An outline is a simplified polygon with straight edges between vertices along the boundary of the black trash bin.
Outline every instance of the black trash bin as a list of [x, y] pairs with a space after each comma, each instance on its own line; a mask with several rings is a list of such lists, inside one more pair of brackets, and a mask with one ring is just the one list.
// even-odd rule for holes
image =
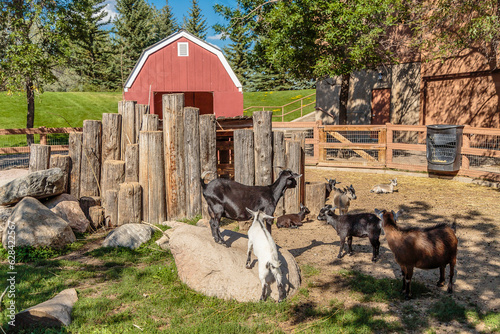
[[454, 172], [459, 170], [461, 165], [461, 154], [463, 125], [455, 125], [438, 124], [434, 125], [427, 125], [426, 147], [427, 151], [428, 170], [447, 172]]

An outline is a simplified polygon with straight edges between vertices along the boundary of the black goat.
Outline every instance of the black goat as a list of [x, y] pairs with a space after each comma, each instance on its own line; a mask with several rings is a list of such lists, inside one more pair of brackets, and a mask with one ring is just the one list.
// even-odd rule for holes
[[289, 214], [283, 215], [277, 218], [276, 222], [276, 226], [279, 228], [285, 227], [288, 228], [296, 228], [303, 225], [302, 220], [304, 220], [305, 216], [310, 213], [310, 211], [307, 207], [302, 204], [300, 204], [300, 212], [296, 214]]
[[[227, 247], [220, 233], [219, 225], [221, 217], [225, 217], [231, 219], [241, 221], [253, 218], [245, 208], [248, 208], [254, 211], [262, 211], [269, 216], [273, 215], [278, 202], [288, 188], [295, 188], [297, 184], [296, 178], [302, 176], [289, 170], [282, 170], [273, 184], [266, 186], [247, 186], [232, 180], [220, 178], [215, 179], [206, 184], [204, 183], [205, 172], [202, 176], [201, 180], [203, 195], [208, 205], [208, 210], [210, 217], [210, 224], [212, 235], [216, 243], [222, 244]], [[270, 234], [272, 221], [266, 220], [266, 226]]]
[[344, 248], [345, 240], [347, 237], [348, 250], [348, 254], [352, 256], [352, 236], [363, 238], [368, 237], [373, 249], [373, 254], [372, 261], [375, 262], [379, 253], [380, 243], [379, 239], [381, 232], [381, 223], [379, 219], [375, 214], [367, 213], [340, 215], [335, 215], [335, 207], [328, 205], [321, 209], [317, 219], [325, 221], [335, 229], [340, 238], [340, 248], [338, 258], [343, 257], [342, 252]]
[[454, 222], [451, 227], [443, 223], [432, 227], [424, 228], [413, 227], [407, 228], [401, 228], [397, 226], [396, 221], [401, 212], [396, 213], [375, 209], [376, 214], [380, 217], [389, 247], [394, 254], [396, 262], [400, 265], [403, 276], [403, 287], [402, 291], [407, 299], [411, 298], [411, 282], [414, 268], [429, 269], [440, 268], [440, 276], [437, 286], [443, 286], [445, 281], [445, 269], [448, 264], [450, 265], [448, 292], [452, 294], [453, 288], [453, 279], [456, 262], [458, 240], [455, 234], [456, 226]]
[[338, 189], [334, 186], [336, 186], [336, 184], [340, 184], [342, 182], [337, 182], [336, 179], [331, 179], [325, 178], [327, 182], [325, 185], [325, 201], [328, 200], [328, 199], [330, 195], [333, 190]]

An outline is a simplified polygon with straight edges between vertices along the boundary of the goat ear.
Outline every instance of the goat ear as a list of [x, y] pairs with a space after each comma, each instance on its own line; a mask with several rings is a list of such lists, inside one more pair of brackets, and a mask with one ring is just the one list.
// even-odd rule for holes
[[245, 209], [250, 213], [252, 217], [256, 217], [255, 216], [257, 212], [252, 211], [252, 210], [247, 207]]
[[394, 219], [396, 220], [401, 216], [402, 216], [404, 212], [402, 209], [400, 210], [396, 213], [393, 212], [395, 211], [392, 211], [393, 215], [394, 215]]
[[380, 219], [382, 219], [383, 215], [383, 212], [381, 210], [377, 209], [374, 210], [376, 214], [379, 218]]
[[274, 220], [275, 218], [275, 217], [268, 215], [264, 213], [262, 213], [262, 218], [266, 219], [270, 219]]

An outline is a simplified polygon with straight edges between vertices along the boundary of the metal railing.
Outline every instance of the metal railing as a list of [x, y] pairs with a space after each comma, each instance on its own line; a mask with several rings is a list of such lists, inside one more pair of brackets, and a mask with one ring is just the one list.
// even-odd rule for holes
[[[300, 110], [300, 117], [304, 116], [304, 109], [306, 109], [310, 106], [314, 104], [315, 106], [316, 101], [315, 97], [316, 93], [311, 94], [306, 96], [286, 104], [281, 106], [251, 106], [244, 109], [244, 112], [251, 112], [268, 110], [273, 111], [273, 118], [281, 118], [281, 122], [284, 122], [285, 116], [289, 115], [296, 112]], [[300, 106], [293, 108], [295, 109], [287, 110], [296, 104], [300, 104]], [[310, 98], [314, 96], [313, 100], [309, 102], [304, 101]], [[275, 114], [276, 110], [281, 112], [279, 114]], [[311, 108], [310, 112], [315, 109]]]

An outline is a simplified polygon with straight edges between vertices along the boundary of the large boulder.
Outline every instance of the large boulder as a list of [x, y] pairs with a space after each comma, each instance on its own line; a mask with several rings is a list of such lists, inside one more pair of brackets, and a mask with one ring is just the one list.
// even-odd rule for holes
[[54, 168], [30, 173], [25, 176], [17, 178], [4, 185], [0, 186], [0, 205], [7, 205], [14, 204], [29, 196], [40, 199], [57, 195], [65, 192], [65, 181], [67, 177], [63, 171], [59, 168]]
[[124, 247], [132, 249], [135, 249], [139, 247], [144, 243], [150, 240], [152, 236], [153, 230], [151, 226], [145, 224], [132, 223], [128, 224], [125, 224], [116, 228], [108, 234], [102, 244], [102, 247]]
[[48, 327], [63, 326], [61, 325], [68, 326], [71, 322], [71, 314], [74, 303], [78, 300], [77, 293], [74, 288], [64, 290], [51, 299], [15, 314], [15, 323], [16, 327], [44, 326]]
[[88, 229], [90, 223], [81, 209], [80, 204], [78, 200], [75, 196], [65, 193], [50, 199], [44, 203], [47, 208], [66, 221], [70, 225], [74, 232], [83, 233]]
[[[3, 245], [7, 250], [9, 232], [14, 231], [15, 239], [15, 246], [20, 247], [24, 246], [41, 247], [45, 246], [55, 248], [62, 248], [68, 244], [76, 240], [75, 236], [69, 224], [46, 207], [36, 199], [31, 197], [26, 197], [14, 207], [14, 209], [3, 232], [2, 241]], [[15, 226], [11, 230], [10, 226]]]
[[[261, 295], [261, 285], [258, 273], [258, 266], [255, 256], [252, 252], [253, 269], [245, 269], [247, 255], [248, 237], [243, 234], [227, 230], [221, 232], [229, 248], [215, 243], [209, 229], [187, 224], [183, 224], [168, 231], [170, 249], [175, 259], [180, 279], [191, 288], [203, 294], [224, 299], [233, 299], [241, 302], [258, 301]], [[285, 285], [287, 290], [287, 298], [291, 297], [298, 291], [301, 281], [300, 270], [294, 258], [287, 250], [278, 247], [279, 257]], [[274, 300], [278, 300], [278, 293], [276, 283], [272, 283], [271, 288], [271, 296]]]
[[8, 219], [10, 216], [13, 210], [13, 207], [10, 207], [0, 206], [0, 237], [3, 233], [4, 228], [7, 223]]

